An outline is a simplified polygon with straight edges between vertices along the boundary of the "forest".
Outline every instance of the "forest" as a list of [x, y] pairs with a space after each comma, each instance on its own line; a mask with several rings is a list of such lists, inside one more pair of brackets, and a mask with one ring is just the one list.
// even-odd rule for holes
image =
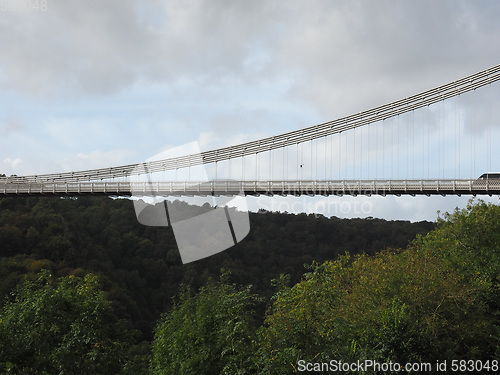
[[492, 370], [500, 354], [499, 335], [500, 207], [471, 200], [468, 208], [439, 216], [436, 223], [392, 221], [370, 218], [351, 220], [318, 216], [263, 212], [250, 214], [251, 233], [234, 247], [214, 256], [186, 265], [182, 264], [171, 229], [142, 226], [137, 222], [131, 201], [98, 197], [60, 198], [51, 197], [30, 198], [7, 197], [0, 200], [0, 372], [10, 374], [283, 374], [301, 372], [304, 363], [352, 362], [367, 359], [380, 362], [417, 363], [459, 360], [475, 360]]

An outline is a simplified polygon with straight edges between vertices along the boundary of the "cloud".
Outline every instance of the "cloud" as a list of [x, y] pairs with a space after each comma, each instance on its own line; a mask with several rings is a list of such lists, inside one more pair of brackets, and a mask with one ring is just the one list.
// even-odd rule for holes
[[132, 1], [121, 0], [81, 4], [78, 0], [50, 4], [48, 11], [42, 13], [28, 12], [15, 12], [5, 13], [0, 26], [0, 32], [4, 39], [0, 63], [3, 73], [3, 87], [39, 94], [67, 92], [99, 95], [113, 93], [140, 82], [181, 82], [189, 81], [219, 84], [229, 80], [239, 80], [248, 73], [255, 79], [259, 64], [265, 65], [267, 55], [261, 51], [266, 42], [273, 11], [265, 2], [256, 6], [245, 2], [207, 1], [186, 2], [182, 1], [152, 2], [138, 4]]
[[499, 2], [441, 1], [398, 2], [394, 1], [343, 1], [339, 2], [317, 1], [312, 3], [294, 2], [292, 12], [297, 18], [296, 22], [288, 23], [287, 38], [280, 46], [277, 56], [280, 65], [291, 66], [303, 74], [304, 80], [297, 80], [293, 95], [307, 99], [320, 107], [327, 116], [345, 115], [398, 99], [455, 79], [498, 63], [498, 53], [492, 46], [497, 44], [500, 27], [495, 19], [500, 10]]
[[214, 94], [206, 89], [241, 84], [241, 91], [265, 81], [275, 82], [280, 77], [288, 77], [291, 83], [289, 94], [291, 100], [308, 101], [321, 110], [327, 118], [347, 114], [400, 98], [497, 63], [497, 53], [495, 48], [500, 28], [497, 19], [500, 9], [498, 2], [440, 1], [399, 2], [387, 0], [375, 2], [371, 1], [267, 1], [242, 2], [201, 0], [186, 2], [182, 0], [137, 2], [129, 0], [98, 2], [83, 5], [75, 0], [51, 4], [46, 13], [7, 12], [0, 23], [0, 32], [4, 39], [0, 65], [3, 75], [3, 87], [40, 95], [51, 94], [108, 95], [141, 84], [167, 83], [172, 86], [187, 86], [196, 95]]
[[9, 158], [5, 158], [2, 162], [5, 168], [11, 170], [9, 169], [15, 170], [19, 165], [23, 163], [23, 161], [19, 158], [13, 159]]
[[49, 93], [55, 93], [79, 91], [89, 93], [109, 93], [134, 83], [138, 70], [149, 57], [144, 55], [150, 50], [148, 31], [139, 22], [130, 1], [112, 1], [81, 4], [77, 1], [67, 1], [60, 3], [50, 3], [47, 12], [10, 12], [3, 15], [0, 30], [4, 38], [3, 51], [0, 60], [4, 73], [4, 87], [42, 95]]
[[20, 116], [16, 113], [11, 113], [4, 122], [0, 122], [0, 131], [4, 136], [23, 131], [25, 129], [25, 125], [23, 121]]

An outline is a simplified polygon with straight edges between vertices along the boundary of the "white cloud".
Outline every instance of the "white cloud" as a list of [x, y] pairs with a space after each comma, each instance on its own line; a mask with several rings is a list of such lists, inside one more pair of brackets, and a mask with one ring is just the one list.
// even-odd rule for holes
[[[11, 171], [13, 171], [20, 166], [23, 162], [20, 158], [10, 159], [12, 158], [6, 158], [2, 161], [3, 167], [2, 165], [2, 170]], [[3, 172], [2, 173], [10, 175], [12, 173], [6, 172], [8, 173]]]
[[12, 12], [3, 14], [0, 30], [4, 38], [0, 66], [6, 81], [3, 86], [31, 93], [51, 92], [56, 95], [72, 92], [94, 95], [115, 93], [139, 82], [192, 82], [200, 85], [217, 86], [241, 83], [253, 85], [264, 80], [274, 80], [281, 75], [294, 77], [293, 93], [318, 105], [328, 114], [350, 111], [360, 104], [392, 99], [443, 80], [459, 77], [462, 73], [496, 63], [495, 45], [499, 29], [497, 18], [500, 5], [494, 1], [436, 1], [403, 2], [386, 0], [377, 2], [369, 1], [262, 1], [244, 2], [199, 0], [187, 2], [178, 0], [137, 3], [129, 0], [83, 3], [75, 0], [51, 3], [48, 12]]
[[293, 2], [297, 22], [289, 23], [287, 37], [280, 46], [278, 56], [280, 64], [292, 66], [302, 72], [303, 79], [296, 82], [294, 94], [307, 98], [322, 109], [327, 116], [345, 115], [407, 96], [498, 63], [498, 53], [490, 47], [498, 42], [499, 28], [496, 18], [500, 12], [500, 5], [496, 2], [479, 3], [470, 1], [429, 1], [409, 2], [387, 1], [344, 1], [338, 2], [319, 1], [311, 3]]

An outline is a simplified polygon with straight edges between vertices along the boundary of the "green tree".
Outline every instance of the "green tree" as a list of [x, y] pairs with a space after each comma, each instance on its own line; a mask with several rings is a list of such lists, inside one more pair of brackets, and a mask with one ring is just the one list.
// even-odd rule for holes
[[350, 343], [348, 339], [350, 327], [348, 320], [344, 318], [341, 310], [336, 307], [347, 292], [349, 281], [348, 257], [343, 257], [337, 261], [310, 265], [311, 272], [305, 274], [303, 280], [292, 287], [288, 287], [288, 276], [283, 276], [273, 281], [278, 290], [272, 299], [273, 303], [265, 319], [264, 326], [260, 331], [261, 344], [258, 356], [262, 374], [288, 374], [297, 371], [297, 364], [299, 360], [318, 362], [326, 361], [337, 358], [345, 358], [350, 351]]
[[417, 243], [422, 249], [439, 254], [440, 257], [444, 258], [455, 267], [461, 270], [466, 276], [475, 278], [480, 276], [489, 280], [496, 280], [500, 274], [500, 206], [485, 202], [481, 200], [471, 200], [465, 209], [457, 209], [452, 213], [445, 213], [442, 218], [438, 218], [438, 228], [424, 237], [418, 237]]
[[450, 359], [498, 359], [500, 338], [499, 302], [500, 207], [472, 201], [467, 209], [459, 210], [439, 221], [439, 227], [425, 237], [420, 237], [404, 250], [385, 250], [373, 256], [361, 255], [353, 257], [345, 256], [333, 262], [315, 264], [299, 283], [290, 288], [281, 280], [281, 287], [275, 295], [261, 331], [260, 362], [266, 373], [285, 374], [296, 371], [298, 361], [320, 362], [337, 359], [347, 362], [366, 359], [376, 360], [382, 363], [390, 361], [401, 363]]
[[0, 368], [3, 373], [20, 374], [109, 374], [118, 373], [123, 366], [127, 349], [127, 332], [112, 320], [111, 309], [105, 295], [99, 288], [98, 279], [95, 275], [88, 274], [83, 278], [70, 276], [54, 280], [50, 272], [43, 270], [35, 281], [26, 281], [19, 285], [10, 299], [0, 311]]
[[255, 341], [255, 323], [252, 312], [252, 307], [259, 301], [258, 297], [250, 292], [251, 287], [238, 287], [234, 284], [229, 284], [227, 272], [223, 272], [218, 282], [210, 280], [195, 296], [191, 295], [189, 288], [185, 288], [181, 291], [179, 299], [175, 304], [171, 312], [165, 315], [156, 328], [151, 369], [153, 374], [252, 374], [256, 372], [253, 356]]

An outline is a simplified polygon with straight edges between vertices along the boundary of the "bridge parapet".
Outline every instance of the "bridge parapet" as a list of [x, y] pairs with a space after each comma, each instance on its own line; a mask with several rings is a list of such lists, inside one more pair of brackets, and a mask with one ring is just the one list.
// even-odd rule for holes
[[338, 196], [349, 195], [353, 196], [362, 195], [366, 196], [377, 195], [412, 195], [500, 195], [500, 180], [473, 180], [469, 179], [453, 180], [340, 180], [318, 181], [231, 181], [217, 180], [196, 183], [192, 181], [135, 183], [131, 182], [45, 182], [30, 182], [18, 183], [0, 181], [0, 195], [97, 195], [111, 195], [122, 196], [139, 195], [147, 196], [152, 192], [157, 196], [179, 196], [236, 195], [242, 191], [247, 195], [278, 195], [283, 196], [290, 195], [294, 196], [307, 195], [334, 195]]

